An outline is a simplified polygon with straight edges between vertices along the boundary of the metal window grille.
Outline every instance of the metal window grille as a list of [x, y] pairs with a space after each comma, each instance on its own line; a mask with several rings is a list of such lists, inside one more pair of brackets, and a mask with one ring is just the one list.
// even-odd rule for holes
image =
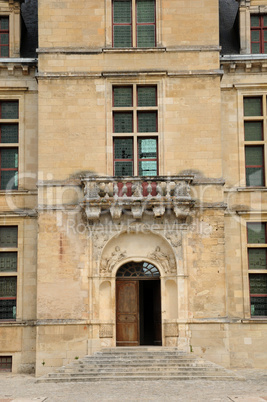
[[12, 356], [0, 356], [0, 371], [3, 372], [12, 372]]

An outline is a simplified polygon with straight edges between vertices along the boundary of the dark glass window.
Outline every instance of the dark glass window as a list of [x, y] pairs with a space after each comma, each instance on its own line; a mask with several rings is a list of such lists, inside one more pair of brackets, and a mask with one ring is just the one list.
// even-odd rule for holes
[[[113, 34], [113, 47], [119, 48], [138, 47], [155, 47], [156, 43], [156, 23], [155, 0], [136, 0], [136, 9], [131, 0], [113, 0], [112, 20]], [[133, 16], [136, 23], [135, 27], [132, 26]]]
[[9, 17], [0, 17], [0, 57], [3, 58], [9, 57]]

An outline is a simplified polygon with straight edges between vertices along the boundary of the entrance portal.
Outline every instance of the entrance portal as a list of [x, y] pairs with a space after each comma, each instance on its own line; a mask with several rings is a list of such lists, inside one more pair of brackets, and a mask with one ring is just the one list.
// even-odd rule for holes
[[117, 346], [162, 345], [161, 326], [161, 302], [160, 279], [160, 274], [157, 268], [151, 264], [145, 261], [136, 263], [132, 262], [123, 265], [118, 271], [116, 277], [116, 340]]

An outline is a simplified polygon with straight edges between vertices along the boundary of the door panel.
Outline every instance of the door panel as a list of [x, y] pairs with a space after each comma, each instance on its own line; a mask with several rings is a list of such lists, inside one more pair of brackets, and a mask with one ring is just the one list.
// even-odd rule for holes
[[138, 281], [120, 281], [116, 280], [116, 330], [117, 346], [139, 346], [139, 285]]

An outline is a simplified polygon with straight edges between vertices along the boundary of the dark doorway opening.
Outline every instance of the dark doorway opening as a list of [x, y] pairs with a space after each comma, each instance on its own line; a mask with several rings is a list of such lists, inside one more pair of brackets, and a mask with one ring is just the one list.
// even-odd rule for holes
[[140, 324], [140, 345], [161, 345], [161, 317], [160, 294], [160, 280], [156, 281], [139, 281], [139, 308]]

